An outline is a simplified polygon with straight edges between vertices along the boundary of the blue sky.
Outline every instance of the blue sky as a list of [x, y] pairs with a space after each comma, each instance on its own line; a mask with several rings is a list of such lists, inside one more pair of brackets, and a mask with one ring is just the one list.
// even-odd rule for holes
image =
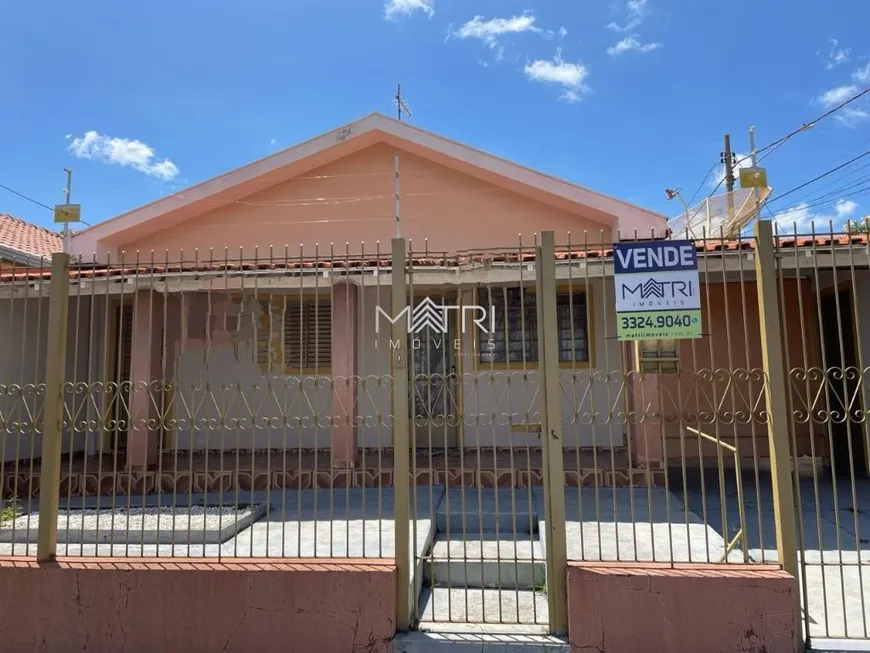
[[[686, 0], [541, 1], [491, 0], [253, 0], [247, 3], [196, 0], [0, 2], [0, 183], [49, 205], [62, 201], [63, 167], [74, 169], [73, 201], [83, 204], [83, 218], [92, 224], [177, 189], [225, 171], [376, 110], [392, 114], [395, 84], [400, 81], [416, 125], [672, 216], [680, 208], [664, 198], [665, 187], [680, 187], [689, 199], [718, 158], [727, 131], [738, 154], [747, 151], [747, 128], [754, 123], [760, 148], [870, 84], [870, 3], [865, 0], [792, 0], [784, 12], [779, 2]], [[870, 148], [870, 95], [784, 144], [764, 162], [776, 195]], [[870, 176], [869, 157], [770, 207], [798, 221], [870, 214], [870, 193], [854, 183]], [[0, 189], [0, 211], [50, 226], [51, 212]], [[707, 181], [698, 197], [713, 190]]]

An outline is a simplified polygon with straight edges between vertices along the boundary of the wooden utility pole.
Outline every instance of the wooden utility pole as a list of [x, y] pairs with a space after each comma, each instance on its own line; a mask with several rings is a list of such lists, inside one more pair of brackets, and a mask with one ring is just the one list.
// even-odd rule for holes
[[721, 160], [725, 168], [725, 179], [726, 191], [730, 193], [734, 190], [734, 184], [735, 180], [734, 175], [734, 156], [731, 150], [730, 138], [730, 134], [724, 134], [724, 150], [721, 155]]
[[[734, 198], [733, 194], [734, 186], [734, 156], [731, 150], [730, 138], [730, 134], [724, 134], [724, 150], [721, 154], [721, 160], [724, 165], [725, 171], [726, 200], [727, 204], [727, 220], [729, 225], [733, 223], [735, 215]], [[707, 234], [709, 236], [714, 234]]]

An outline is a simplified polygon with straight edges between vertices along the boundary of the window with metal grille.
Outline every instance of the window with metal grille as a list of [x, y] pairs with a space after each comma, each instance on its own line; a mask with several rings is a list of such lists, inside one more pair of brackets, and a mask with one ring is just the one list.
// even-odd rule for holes
[[[539, 358], [537, 312], [537, 297], [534, 289], [514, 287], [481, 289], [478, 295], [480, 305], [495, 310], [495, 333], [487, 337], [496, 345], [491, 349], [481, 345], [480, 363], [516, 364], [524, 362], [537, 362]], [[586, 291], [557, 292], [557, 317], [559, 360], [564, 363], [589, 362], [588, 306]]]
[[237, 338], [246, 339], [253, 337], [257, 363], [265, 370], [272, 370], [275, 365], [282, 365], [288, 373], [295, 371], [308, 370], [327, 373], [331, 365], [331, 305], [322, 299], [301, 299], [291, 296], [261, 296], [255, 299], [239, 300], [237, 304], [238, 309], [238, 325], [234, 330]]
[[287, 304], [283, 309], [283, 360], [285, 367], [295, 369], [307, 369], [321, 371], [331, 366], [331, 307], [327, 302], [314, 300], [294, 301], [288, 298]]
[[641, 372], [675, 372], [679, 370], [679, 356], [678, 341], [673, 339], [660, 339], [656, 340], [642, 340], [637, 345], [637, 356], [640, 363]]

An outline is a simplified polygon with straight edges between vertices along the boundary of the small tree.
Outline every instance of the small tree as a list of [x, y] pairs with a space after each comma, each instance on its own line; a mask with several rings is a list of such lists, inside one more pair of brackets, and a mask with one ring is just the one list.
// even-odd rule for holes
[[848, 233], [855, 233], [870, 234], [870, 215], [867, 215], [859, 220], [847, 220], [844, 226], [844, 230]]

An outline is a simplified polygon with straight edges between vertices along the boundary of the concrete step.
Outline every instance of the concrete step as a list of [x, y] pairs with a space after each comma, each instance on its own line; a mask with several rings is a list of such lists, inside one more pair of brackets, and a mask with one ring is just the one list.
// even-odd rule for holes
[[545, 580], [545, 563], [542, 549], [537, 537], [528, 533], [518, 534], [516, 540], [497, 533], [467, 533], [464, 540], [459, 537], [447, 538], [446, 533], [438, 533], [430, 555], [425, 561], [426, 579], [429, 585], [456, 588], [480, 588], [532, 590], [543, 587]]
[[514, 489], [501, 489], [450, 488], [445, 493], [439, 505], [436, 515], [436, 525], [439, 532], [448, 532], [455, 534], [478, 532], [496, 532], [506, 534], [537, 532], [538, 519], [535, 513], [534, 498], [530, 503], [528, 490], [520, 488]]
[[548, 606], [546, 593], [532, 590], [480, 589], [436, 587], [425, 587], [420, 596], [416, 612], [420, 625], [420, 629], [437, 631], [441, 624], [489, 624], [496, 626], [503, 624], [520, 624], [531, 627], [546, 625], [548, 621]]
[[513, 515], [508, 511], [500, 513], [450, 513], [450, 514], [439, 512], [436, 517], [436, 525], [439, 532], [448, 532], [458, 535], [462, 533], [464, 528], [464, 533], [479, 532], [489, 532], [509, 535], [515, 532], [520, 533], [537, 532], [537, 516], [522, 513]]
[[465, 628], [446, 632], [414, 632], [397, 634], [393, 641], [393, 653], [569, 653], [570, 647], [567, 640], [547, 635], [518, 633], [505, 634], [484, 632], [477, 632], [472, 628]]

